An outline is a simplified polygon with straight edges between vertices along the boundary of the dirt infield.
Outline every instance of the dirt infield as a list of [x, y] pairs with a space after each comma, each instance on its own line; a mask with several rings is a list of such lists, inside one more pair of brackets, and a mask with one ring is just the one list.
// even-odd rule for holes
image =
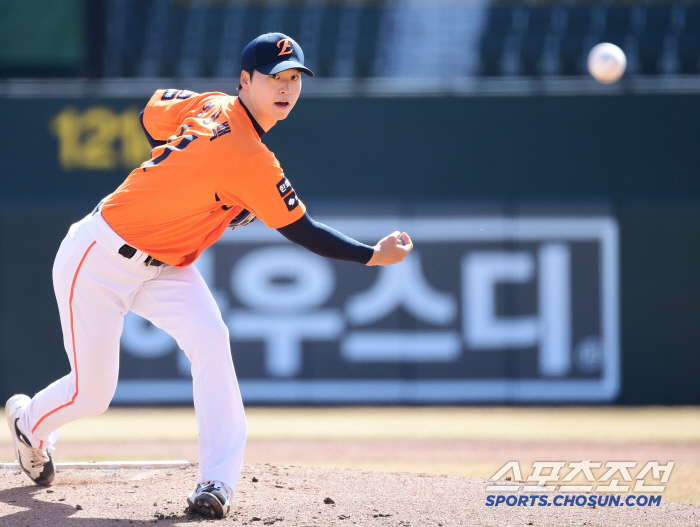
[[[485, 507], [485, 480], [448, 476], [254, 464], [245, 466], [242, 478], [237, 488], [231, 515], [219, 524], [291, 527], [336, 525], [416, 527], [431, 526], [566, 526], [570, 525], [627, 526], [683, 526], [700, 525], [700, 507], [666, 502], [657, 507]], [[33, 486], [24, 474], [9, 470], [0, 470], [0, 524], [4, 527], [110, 527], [121, 522], [128, 524], [156, 523], [176, 526], [206, 520], [185, 511], [185, 497], [195, 485], [197, 468], [179, 469], [68, 470], [59, 472], [51, 488]]]
[[[580, 441], [518, 441], [381, 439], [373, 440], [261, 440], [251, 439], [246, 446], [245, 461], [251, 464], [267, 463], [325, 468], [346, 468], [386, 472], [406, 472], [486, 478], [492, 476], [509, 460], [520, 460], [525, 478], [530, 472], [534, 460], [558, 460], [575, 461], [588, 459], [602, 461], [630, 459], [638, 461], [641, 466], [651, 460], [665, 461], [674, 460], [676, 464], [663, 496], [664, 500], [700, 505], [700, 444], [691, 442], [665, 443], [628, 443]], [[195, 439], [185, 441], [102, 441], [80, 442], [68, 440], [60, 441], [54, 454], [57, 462], [80, 461], [181, 459], [197, 461], [197, 445]], [[12, 446], [0, 444], [0, 453], [7, 462], [13, 459]]]
[[[700, 407], [606, 408], [567, 408], [444, 407], [432, 408], [248, 408], [249, 439], [245, 454], [246, 468], [229, 522], [258, 526], [284, 516], [278, 526], [391, 525], [397, 527], [443, 525], [461, 526], [592, 525], [700, 525]], [[30, 486], [26, 476], [0, 469], [0, 526], [114, 525], [116, 521], [149, 522], [157, 519], [154, 514], [174, 517], [157, 522], [175, 525], [199, 520], [184, 515], [185, 499], [197, 478], [195, 470], [61, 471], [52, 492]], [[586, 461], [675, 461], [675, 467], [662, 498], [662, 507], [584, 509], [576, 507], [485, 507], [484, 481], [511, 459], [521, 462], [525, 479], [534, 460]], [[195, 459], [197, 455], [197, 428], [192, 408], [116, 408], [98, 417], [78, 421], [63, 428], [55, 453], [56, 461]], [[13, 461], [14, 453], [8, 430], [0, 426], [0, 461]], [[326, 496], [335, 499], [335, 507], [321, 503]], [[261, 480], [253, 485], [253, 474]]]

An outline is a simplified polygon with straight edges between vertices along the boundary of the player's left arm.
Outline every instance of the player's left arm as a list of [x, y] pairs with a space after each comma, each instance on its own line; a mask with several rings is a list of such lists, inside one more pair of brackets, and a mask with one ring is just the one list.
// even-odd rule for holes
[[370, 265], [390, 265], [402, 261], [413, 248], [412, 242], [406, 233], [395, 232], [379, 241], [375, 246], [366, 245], [342, 234], [334, 229], [312, 219], [306, 212], [301, 218], [287, 226], [276, 229], [286, 238], [314, 253], [324, 257]]
[[373, 248], [346, 236], [339, 232], [323, 224], [312, 219], [307, 212], [299, 219], [286, 226], [276, 229], [287, 239], [321, 256], [334, 259], [354, 262], [363, 264], [367, 264], [373, 256]]
[[408, 236], [397, 231], [379, 241], [374, 247], [358, 242], [323, 224], [315, 221], [307, 214], [305, 205], [301, 201], [273, 155], [268, 151], [252, 156], [236, 167], [232, 174], [223, 180], [221, 186], [216, 190], [219, 196], [240, 204], [264, 222], [268, 227], [276, 229], [289, 240], [319, 255], [329, 258], [355, 262], [368, 265], [389, 265], [402, 261], [413, 248], [412, 242]]

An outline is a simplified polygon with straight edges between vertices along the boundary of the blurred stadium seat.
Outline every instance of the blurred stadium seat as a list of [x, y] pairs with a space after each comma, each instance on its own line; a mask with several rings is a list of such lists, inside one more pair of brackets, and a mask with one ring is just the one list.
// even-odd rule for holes
[[679, 39], [679, 54], [680, 72], [686, 74], [697, 73], [700, 69], [700, 33], [690, 34], [686, 33]]
[[93, 0], [85, 14], [85, 52], [75, 60], [83, 64], [52, 70], [49, 49], [43, 66], [16, 68], [11, 61], [24, 53], [19, 44], [0, 53], [0, 77], [22, 76], [93, 76], [109, 78], [197, 78], [237, 76], [241, 48], [254, 37], [269, 30], [288, 33], [303, 45], [309, 65], [319, 77], [502, 76], [585, 76], [587, 52], [598, 42], [609, 41], [621, 46], [628, 58], [628, 75], [700, 75], [700, 4], [686, 0], [649, 0], [642, 2], [611, 0], [604, 2], [539, 0], [535, 1], [459, 0], [424, 2], [411, 0]]
[[520, 68], [518, 73], [528, 76], [535, 76], [539, 75], [542, 69], [541, 65], [541, 61], [544, 55], [545, 37], [540, 34], [527, 34], [521, 39], [520, 48]]
[[640, 36], [638, 49], [639, 53], [638, 55], [639, 73], [647, 75], [653, 75], [662, 73], [662, 69], [661, 60], [663, 55], [665, 35], [661, 33], [645, 33]]
[[[698, 74], [700, 70], [698, 59], [700, 52], [700, 5], [666, 2], [662, 3], [591, 5], [583, 2], [553, 3], [549, 5], [527, 5], [522, 2], [488, 7], [488, 23], [481, 38], [481, 75], [492, 76], [507, 73], [497, 64], [503, 64], [507, 54], [512, 52], [505, 43], [517, 38], [518, 67], [510, 72], [526, 76], [553, 75], [585, 75], [587, 53], [598, 42], [611, 42], [624, 49], [628, 60], [628, 75]], [[518, 18], [528, 21], [519, 27], [517, 23]]]

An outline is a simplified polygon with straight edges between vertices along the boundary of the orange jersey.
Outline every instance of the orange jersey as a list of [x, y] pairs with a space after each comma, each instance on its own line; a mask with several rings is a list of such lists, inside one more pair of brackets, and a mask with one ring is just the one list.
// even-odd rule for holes
[[166, 144], [153, 148], [151, 159], [132, 171], [125, 181], [103, 203], [102, 214], [107, 223], [129, 244], [159, 260], [177, 267], [187, 266], [194, 262], [202, 251], [219, 239], [232, 219], [244, 208], [252, 212], [270, 228], [281, 228], [301, 218], [305, 212], [305, 206], [297, 197], [276, 158], [261, 141], [254, 125], [238, 97], [217, 93], [198, 94], [180, 90], [157, 90], [144, 110], [143, 125], [154, 140], [167, 140]]

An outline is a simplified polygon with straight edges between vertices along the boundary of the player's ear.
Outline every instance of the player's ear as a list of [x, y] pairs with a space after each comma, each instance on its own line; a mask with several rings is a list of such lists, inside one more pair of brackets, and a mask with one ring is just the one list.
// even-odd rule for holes
[[244, 70], [241, 71], [240, 79], [239, 90], [244, 89], [248, 89], [248, 88], [250, 84], [250, 75], [248, 71]]

